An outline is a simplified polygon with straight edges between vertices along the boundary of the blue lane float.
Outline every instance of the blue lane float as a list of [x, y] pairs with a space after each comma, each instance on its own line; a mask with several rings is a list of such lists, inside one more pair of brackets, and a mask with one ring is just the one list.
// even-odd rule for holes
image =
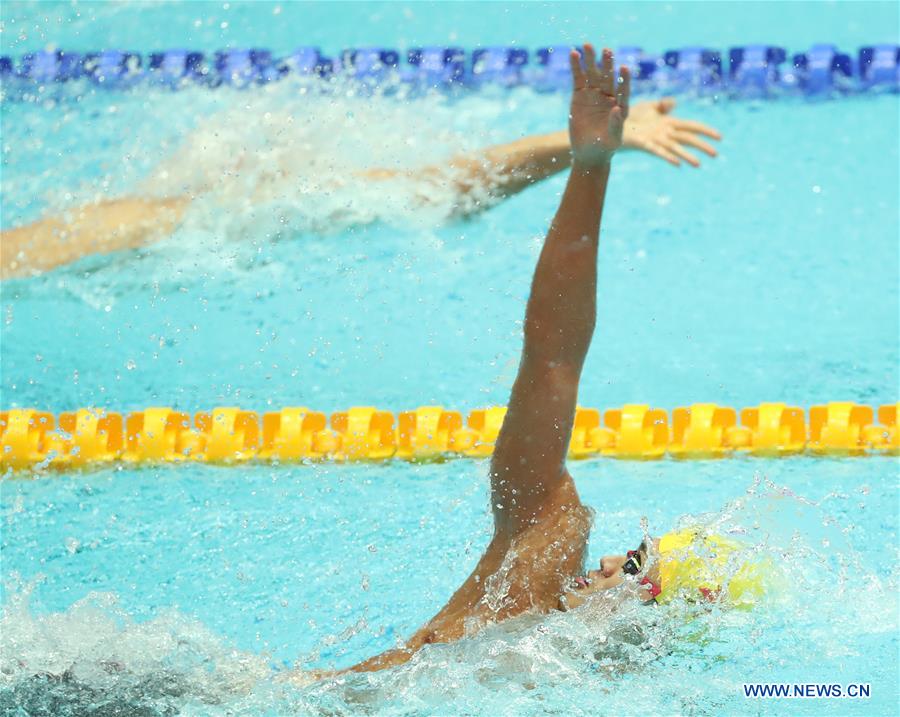
[[[545, 92], [567, 88], [570, 82], [567, 46], [542, 47], [533, 52], [519, 47], [486, 47], [467, 52], [457, 47], [420, 47], [402, 53], [391, 48], [369, 47], [347, 49], [334, 58], [325, 57], [318, 47], [300, 47], [283, 56], [261, 48], [231, 48], [209, 53], [180, 48], [150, 53], [111, 49], [86, 54], [57, 50], [28, 53], [18, 58], [0, 55], [0, 76], [6, 96], [14, 96], [14, 87], [26, 93], [48, 85], [78, 81], [109, 89], [127, 89], [141, 84], [162, 86], [174, 89], [193, 86], [244, 88], [269, 84], [289, 77], [323, 79], [342, 77], [374, 85], [410, 84], [423, 88], [530, 86]], [[765, 45], [734, 46], [726, 53], [707, 47], [684, 47], [653, 55], [634, 45], [617, 49], [618, 60], [632, 69], [635, 91], [759, 97], [795, 93], [815, 95], [900, 90], [900, 44], [884, 44], [861, 47], [854, 57], [831, 44], [819, 44], [802, 53], [789, 54], [785, 48]]]
[[782, 86], [783, 75], [781, 65], [787, 60], [787, 54], [784, 48], [762, 45], [751, 45], [743, 47], [732, 48], [729, 53], [729, 84], [742, 94], [764, 95], [770, 87]]
[[700, 92], [709, 91], [717, 91], [722, 85], [722, 65], [720, 51], [699, 47], [689, 47], [678, 50], [671, 50], [664, 53], [663, 58], [664, 65], [659, 73], [665, 90], [669, 92], [677, 92], [691, 90]]

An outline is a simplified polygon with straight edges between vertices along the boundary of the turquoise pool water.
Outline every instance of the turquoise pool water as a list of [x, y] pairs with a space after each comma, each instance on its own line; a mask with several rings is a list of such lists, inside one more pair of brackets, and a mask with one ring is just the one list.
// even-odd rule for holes
[[[897, 459], [873, 458], [624, 463], [597, 460], [571, 466], [583, 498], [598, 510], [590, 559], [635, 543], [644, 517], [655, 534], [690, 516], [736, 529], [785, 567], [791, 582], [779, 599], [752, 612], [594, 606], [539, 622], [517, 621], [455, 645], [429, 647], [403, 669], [300, 688], [274, 678], [284, 668], [344, 666], [388, 648], [434, 613], [470, 571], [490, 535], [485, 463], [134, 469], [2, 481], [1, 708], [35, 714], [894, 714], [898, 700]], [[416, 209], [415, 186], [346, 183], [356, 168], [433, 163], [457, 152], [563, 126], [565, 97], [520, 90], [417, 99], [298, 95], [296, 86], [280, 85], [253, 92], [195, 89], [175, 94], [154, 90], [2, 105], [2, 227], [94, 198], [133, 193], [160, 195], [215, 185], [172, 239], [138, 252], [95, 258], [39, 277], [2, 283], [2, 405], [64, 410], [102, 404], [124, 411], [158, 404], [193, 411], [221, 404], [258, 410], [303, 404], [326, 411], [367, 403], [395, 411], [434, 402], [463, 410], [506, 401], [518, 358], [522, 309], [537, 252], [564, 179], [554, 178], [466, 222], [448, 221], [450, 196]], [[721, 157], [695, 172], [629, 154], [617, 159], [604, 222], [598, 329], [582, 382], [581, 403], [607, 407], [638, 400], [667, 408], [703, 400], [739, 407], [774, 399], [805, 406], [840, 399], [878, 405], [898, 401], [900, 251], [898, 247], [898, 98], [872, 95], [836, 101], [745, 103], [684, 99], [677, 110], [722, 129]], [[356, 44], [555, 44], [597, 25], [601, 41], [659, 49], [701, 41], [716, 46], [764, 39], [797, 49], [830, 39], [849, 48], [885, 39], [898, 10], [891, 4], [384, 4], [76, 5], [4, 3], [4, 53], [53, 43], [81, 50], [116, 45], [147, 51], [164, 46], [320, 44], [329, 51]], [[740, 684], [748, 682], [871, 682], [870, 700], [746, 701]]]

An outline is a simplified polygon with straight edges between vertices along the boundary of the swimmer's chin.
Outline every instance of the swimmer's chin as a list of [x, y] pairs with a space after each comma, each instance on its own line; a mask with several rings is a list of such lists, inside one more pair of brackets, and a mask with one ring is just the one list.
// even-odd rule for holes
[[589, 603], [603, 604], [609, 606], [617, 606], [622, 603], [629, 602], [639, 602], [645, 604], [653, 602], [653, 598], [645, 588], [634, 586], [619, 578], [618, 580], [596, 580], [591, 586], [565, 592], [558, 600], [557, 609], [563, 612], [568, 612]]

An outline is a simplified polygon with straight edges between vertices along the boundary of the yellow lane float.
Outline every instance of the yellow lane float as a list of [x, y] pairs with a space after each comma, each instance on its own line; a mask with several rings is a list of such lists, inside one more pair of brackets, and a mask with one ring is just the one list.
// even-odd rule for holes
[[462, 414], [457, 411], [448, 411], [439, 406], [425, 406], [412, 411], [398, 413], [397, 457], [409, 460], [423, 460], [434, 459], [450, 453], [452, 439], [463, 427]]
[[871, 407], [858, 405], [850, 402], [833, 402], [826, 405], [811, 407], [809, 411], [809, 439], [808, 450], [816, 454], [849, 455], [865, 453], [864, 431], [866, 426], [873, 425], [874, 413]]
[[604, 423], [613, 435], [611, 443], [600, 451], [603, 456], [628, 459], [659, 459], [665, 454], [669, 439], [668, 416], [663, 409], [652, 409], [647, 405], [629, 404], [619, 409], [610, 409], [604, 412]]
[[726, 429], [727, 441], [732, 447], [749, 452], [754, 455], [769, 457], [792, 455], [800, 453], [804, 450], [807, 432], [802, 408], [788, 406], [784, 403], [764, 403], [756, 407], [742, 409], [740, 413], [742, 426]]
[[16, 469], [27, 468], [45, 461], [49, 452], [45, 435], [54, 428], [54, 418], [51, 413], [32, 409], [12, 409], [14, 410], [0, 412], [0, 459], [3, 465]]
[[258, 455], [259, 459], [292, 461], [322, 457], [319, 453], [313, 450], [314, 441], [318, 433], [326, 430], [327, 420], [324, 413], [313, 411], [305, 407], [294, 407], [264, 414], [262, 421], [262, 446]]
[[256, 457], [259, 449], [259, 421], [256, 413], [232, 407], [215, 408], [211, 413], [198, 413], [195, 417], [195, 423], [199, 437], [199, 444], [196, 450], [198, 460], [228, 463], [245, 461]]
[[[492, 455], [495, 444], [507, 412], [507, 407], [492, 407], [485, 409], [479, 409], [471, 411], [468, 417], [469, 436], [473, 436], [474, 440], [469, 447], [462, 449], [461, 454], [470, 457], [486, 457]], [[464, 445], [461, 441], [457, 445]]]
[[600, 413], [597, 409], [578, 407], [575, 415], [572, 434], [570, 441], [569, 452], [569, 458], [586, 458], [595, 454], [602, 448], [608, 447], [611, 442], [612, 431], [605, 430], [600, 427]]
[[880, 407], [877, 414], [880, 425], [869, 425], [864, 430], [864, 439], [869, 446], [877, 451], [881, 451], [900, 456], [900, 430], [898, 430], [898, 415], [900, 415], [900, 402], [892, 405], [885, 405]]
[[176, 462], [195, 457], [198, 444], [196, 437], [190, 430], [190, 414], [163, 407], [154, 407], [127, 415], [125, 432], [126, 436], [122, 458], [127, 462]]
[[694, 404], [688, 408], [675, 408], [672, 414], [672, 439], [668, 446], [668, 453], [676, 458], [720, 458], [729, 454], [733, 449], [726, 441], [726, 433], [736, 425], [737, 415], [735, 409], [708, 404]]
[[383, 460], [393, 456], [396, 449], [396, 438], [394, 428], [394, 417], [390, 412], [380, 411], [373, 407], [354, 407], [345, 412], [333, 413], [331, 417], [331, 427], [340, 437], [340, 445], [330, 453], [335, 460]]
[[122, 416], [117, 413], [110, 413], [97, 409], [80, 409], [75, 412], [60, 413], [57, 432], [47, 435], [48, 454], [54, 454], [51, 460], [54, 467], [80, 467], [93, 463], [109, 462], [118, 458], [123, 448], [124, 432], [124, 424]]

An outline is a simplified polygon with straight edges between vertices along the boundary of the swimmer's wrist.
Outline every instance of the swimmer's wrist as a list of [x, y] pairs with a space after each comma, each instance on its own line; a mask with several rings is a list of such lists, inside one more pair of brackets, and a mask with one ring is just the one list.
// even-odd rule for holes
[[583, 158], [573, 154], [572, 159], [572, 173], [587, 176], [601, 177], [604, 178], [608, 177], [611, 167], [612, 154], [602, 157]]

